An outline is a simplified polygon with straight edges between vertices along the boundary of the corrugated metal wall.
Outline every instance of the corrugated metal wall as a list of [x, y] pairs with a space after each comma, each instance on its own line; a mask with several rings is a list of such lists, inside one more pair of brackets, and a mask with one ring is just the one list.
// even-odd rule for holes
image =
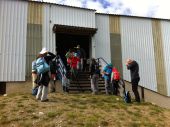
[[166, 78], [167, 86], [168, 96], [170, 96], [170, 79], [169, 81], [170, 73], [170, 44], [169, 39], [170, 41], [170, 35], [169, 37], [170, 33], [170, 22], [168, 21], [161, 21], [162, 33], [163, 44], [164, 52], [165, 67], [166, 74]]
[[27, 24], [27, 41], [26, 58], [26, 75], [27, 77], [31, 76], [31, 65], [33, 60], [35, 60], [38, 54], [42, 48], [42, 19], [43, 21], [42, 15], [43, 17], [42, 10], [42, 5], [41, 3], [29, 2], [28, 7]]
[[153, 41], [152, 28], [152, 24], [151, 19], [145, 19], [122, 17], [121, 20], [121, 33], [122, 51], [122, 55], [124, 80], [125, 79], [129, 81], [130, 81], [130, 73], [126, 68], [125, 64], [123, 63], [125, 62], [127, 58], [131, 58], [135, 60], [139, 63], [141, 81], [139, 83], [140, 85], [145, 87], [154, 91], [157, 91], [156, 69], [155, 65], [154, 48]]
[[97, 58], [99, 57], [103, 57], [107, 62], [111, 62], [111, 58], [110, 43], [110, 39], [109, 24], [109, 17], [108, 15], [104, 15], [96, 14], [96, 28], [98, 28], [97, 34], [96, 32], [94, 39], [95, 37], [95, 56], [93, 56]]
[[66, 7], [62, 6], [57, 6], [51, 5], [51, 15], [52, 23], [56, 24], [60, 24], [72, 26], [78, 26], [91, 28], [95, 28], [95, 11], [90, 10], [86, 10], [77, 8]]
[[[53, 33], [52, 29], [55, 23], [56, 24], [67, 25], [71, 26], [75, 26], [91, 28], [95, 28], [95, 11], [91, 10], [89, 10], [74, 8], [68, 7], [55, 5], [45, 4], [44, 3], [43, 10], [43, 25], [42, 29], [43, 33], [42, 41], [43, 41], [42, 45], [43, 47], [47, 47], [50, 51], [55, 52], [55, 48], [56, 44], [55, 39], [56, 41], [55, 34], [56, 33]], [[94, 38], [92, 38], [92, 42], [94, 42]], [[94, 53], [95, 52], [91, 53], [94, 54]]]
[[50, 51], [55, 52], [55, 35], [52, 31], [52, 29], [55, 23], [56, 24], [66, 25], [75, 26], [86, 27], [91, 28], [95, 28], [95, 11], [89, 10], [80, 9], [76, 8], [67, 7], [63, 6], [53, 5], [46, 4], [45, 6], [44, 4], [43, 12], [44, 16], [43, 17], [43, 46], [47, 47]]
[[1, 0], [0, 3], [0, 51], [0, 81], [24, 81], [25, 79], [26, 55], [26, 37], [27, 19], [27, 9], [28, 3], [26, 2], [17, 1], [9, 0]]

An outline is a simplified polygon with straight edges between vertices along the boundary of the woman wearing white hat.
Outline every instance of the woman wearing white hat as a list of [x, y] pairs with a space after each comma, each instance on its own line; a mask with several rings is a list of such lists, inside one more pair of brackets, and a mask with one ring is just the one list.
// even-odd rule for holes
[[[47, 94], [48, 96], [48, 85], [50, 80], [49, 73], [49, 62], [56, 57], [55, 56], [53, 53], [49, 52], [48, 51], [46, 48], [43, 48], [39, 54], [39, 56], [37, 60], [36, 61], [38, 75], [37, 82], [38, 86], [39, 84], [38, 92], [36, 96], [37, 101], [38, 100], [41, 100], [43, 102], [48, 101]], [[44, 71], [41, 71], [42, 70]]]

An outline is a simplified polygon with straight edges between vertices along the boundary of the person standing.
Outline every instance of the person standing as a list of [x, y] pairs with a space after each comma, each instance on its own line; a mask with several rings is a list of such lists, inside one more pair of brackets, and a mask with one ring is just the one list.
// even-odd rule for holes
[[37, 96], [36, 94], [36, 98], [37, 100], [41, 100], [41, 102], [49, 101], [48, 100], [47, 96], [48, 94], [48, 85], [50, 81], [49, 73], [50, 69], [49, 64], [50, 61], [55, 58], [55, 55], [53, 53], [49, 52], [48, 51], [46, 48], [43, 48], [40, 53], [38, 59], [36, 61], [37, 75], [38, 73], [37, 80], [38, 81], [36, 81], [39, 86]]
[[135, 100], [138, 102], [140, 102], [140, 98], [138, 90], [138, 84], [140, 80], [139, 71], [139, 67], [138, 63], [134, 60], [130, 59], [127, 59], [126, 62], [127, 69], [130, 70], [131, 81], [132, 85], [132, 90], [135, 96]]
[[77, 48], [76, 54], [77, 52], [77, 54], [80, 59], [79, 66], [79, 70], [84, 71], [85, 71], [86, 67], [86, 61], [87, 63], [86, 58], [86, 53], [84, 49], [79, 47], [81, 46], [79, 45], [78, 44], [76, 48]]
[[93, 57], [90, 65], [90, 72], [91, 86], [92, 94], [97, 94], [98, 92], [98, 83], [100, 72], [99, 66], [97, 62], [96, 62], [94, 58]]
[[109, 94], [109, 90], [111, 82], [111, 78], [112, 68], [113, 67], [112, 63], [109, 64], [104, 67], [104, 69], [102, 73], [104, 74], [105, 86], [105, 90], [107, 96]]
[[118, 95], [119, 93], [119, 84], [120, 78], [120, 74], [116, 67], [113, 67], [111, 76], [111, 80], [112, 86], [111, 91], [113, 94], [114, 95]]

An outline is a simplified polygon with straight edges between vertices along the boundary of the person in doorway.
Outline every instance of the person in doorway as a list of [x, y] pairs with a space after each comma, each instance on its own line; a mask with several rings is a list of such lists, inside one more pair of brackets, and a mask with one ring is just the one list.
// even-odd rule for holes
[[139, 71], [139, 67], [138, 63], [134, 60], [130, 59], [127, 59], [126, 62], [127, 69], [130, 70], [131, 81], [132, 85], [132, 90], [135, 96], [135, 100], [138, 102], [140, 102], [140, 98], [138, 90], [138, 84], [140, 80]]
[[91, 86], [92, 94], [97, 94], [98, 92], [98, 83], [100, 72], [99, 65], [93, 57], [90, 65], [90, 72]]
[[71, 75], [71, 79], [74, 80], [78, 79], [77, 78], [77, 74], [78, 74], [77, 68], [78, 64], [80, 61], [79, 57], [77, 57], [77, 53], [74, 53], [74, 54], [70, 59]]
[[39, 54], [38, 59], [36, 61], [37, 72], [38, 76], [36, 81], [39, 86], [37, 96], [36, 94], [36, 98], [37, 100], [41, 100], [41, 102], [49, 101], [48, 100], [47, 96], [48, 94], [48, 85], [50, 80], [49, 73], [50, 69], [49, 64], [50, 61], [55, 58], [55, 55], [53, 53], [49, 52], [48, 51], [46, 48], [43, 48]]
[[84, 49], [79, 47], [81, 46], [79, 45], [77, 45], [76, 50], [77, 48], [76, 54], [77, 52], [79, 59], [80, 57], [79, 67], [80, 72], [81, 71], [85, 71], [86, 65], [86, 53]]
[[105, 90], [107, 96], [109, 94], [109, 90], [111, 82], [111, 78], [112, 68], [113, 67], [112, 63], [109, 64], [104, 67], [102, 74], [103, 72], [105, 83]]

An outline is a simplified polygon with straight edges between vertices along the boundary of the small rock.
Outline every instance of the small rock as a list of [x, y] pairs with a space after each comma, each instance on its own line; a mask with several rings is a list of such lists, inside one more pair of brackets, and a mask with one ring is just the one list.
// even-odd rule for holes
[[156, 104], [152, 102], [151, 104], [153, 105], [157, 105]]
[[8, 95], [6, 94], [2, 95], [5, 97]]
[[117, 98], [115, 99], [118, 101], [121, 99]]
[[39, 115], [44, 115], [44, 113], [43, 112], [39, 112]]
[[36, 113], [31, 113], [34, 115], [36, 115]]

